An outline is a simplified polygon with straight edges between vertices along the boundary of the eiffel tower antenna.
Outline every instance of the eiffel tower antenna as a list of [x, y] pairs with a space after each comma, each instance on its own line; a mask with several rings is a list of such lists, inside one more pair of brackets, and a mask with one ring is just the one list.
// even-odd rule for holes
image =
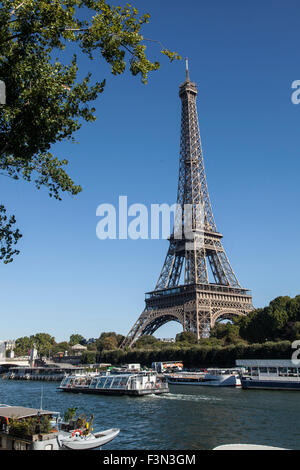
[[186, 81], [190, 81], [189, 73], [189, 69], [188, 58], [185, 59], [186, 65]]
[[[139, 337], [152, 334], [165, 323], [172, 321], [180, 322], [184, 331], [192, 331], [198, 340], [202, 337], [209, 336], [209, 332], [218, 321], [246, 315], [253, 309], [250, 291], [242, 288], [230, 264], [222, 244], [223, 235], [218, 232], [214, 218], [208, 191], [196, 106], [197, 88], [196, 84], [190, 81], [188, 63], [186, 58], [186, 80], [179, 88], [179, 96], [181, 100], [181, 131], [177, 207], [180, 207], [179, 215], [175, 214], [175, 227], [169, 239], [169, 249], [154, 291], [146, 293], [145, 308], [120, 347], [132, 346]], [[182, 237], [177, 236], [178, 227], [181, 228]], [[214, 280], [209, 279], [209, 266]], [[201, 211], [200, 224], [199, 226], [197, 215]], [[185, 229], [189, 219], [189, 232]]]

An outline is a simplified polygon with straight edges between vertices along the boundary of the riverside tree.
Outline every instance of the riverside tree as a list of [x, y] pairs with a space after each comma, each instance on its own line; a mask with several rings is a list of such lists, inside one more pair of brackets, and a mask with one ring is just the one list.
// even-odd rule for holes
[[[149, 73], [160, 68], [159, 61], [151, 62], [146, 55], [146, 48], [142, 30], [150, 18], [149, 14], [139, 15], [137, 9], [128, 4], [123, 7], [110, 5], [104, 0], [2, 0], [0, 4], [0, 79], [6, 83], [6, 105], [0, 105], [0, 174], [16, 180], [22, 178], [34, 184], [36, 188], [47, 187], [50, 196], [60, 200], [63, 192], [75, 195], [81, 191], [80, 185], [74, 183], [66, 171], [67, 159], [61, 160], [51, 152], [51, 145], [67, 140], [74, 141], [74, 134], [81, 126], [84, 121], [91, 122], [95, 120], [95, 108], [90, 105], [105, 88], [105, 80], [92, 84], [90, 72], [82, 80], [78, 79], [79, 63], [76, 55], [68, 62], [64, 53], [59, 56], [64, 57], [63, 61], [55, 58], [55, 54], [75, 44], [78, 52], [87, 55], [91, 60], [104, 59], [111, 67], [111, 72], [115, 75], [122, 74], [128, 66], [132, 75], [140, 77], [145, 84]], [[22, 235], [15, 226], [15, 216], [7, 215], [5, 206], [0, 204], [0, 259], [5, 263], [10, 263], [18, 252], [15, 246]], [[162, 47], [161, 52], [172, 60], [180, 58], [177, 54]]]
[[55, 344], [55, 338], [50, 335], [51, 334], [45, 333], [37, 333], [28, 337], [22, 337], [17, 339], [15, 345], [15, 352], [16, 356], [28, 355], [30, 349], [35, 345], [39, 354], [40, 355], [44, 355], [48, 356], [52, 350]]
[[70, 346], [75, 346], [73, 345], [79, 344], [84, 345], [86, 342], [85, 338], [82, 335], [78, 334], [72, 334], [70, 337], [69, 342]]

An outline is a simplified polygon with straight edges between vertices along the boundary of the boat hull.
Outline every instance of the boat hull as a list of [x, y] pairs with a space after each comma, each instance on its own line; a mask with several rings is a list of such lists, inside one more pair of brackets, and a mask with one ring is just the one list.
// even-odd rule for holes
[[93, 434], [88, 437], [84, 437], [74, 438], [67, 436], [67, 437], [63, 435], [59, 438], [59, 442], [61, 447], [69, 450], [90, 450], [94, 449], [99, 448], [113, 440], [119, 433], [121, 429], [110, 429], [97, 433]]
[[178, 382], [169, 382], [169, 385], [178, 385], [197, 386], [216, 387], [241, 387], [241, 384], [222, 383], [203, 382], [202, 383], [192, 382], [184, 382], [186, 383]]
[[228, 445], [223, 445], [216, 447], [211, 450], [216, 451], [224, 451], [230, 450], [228, 451], [236, 450], [240, 451], [241, 450], [249, 451], [250, 450], [289, 450], [287, 449], [270, 446], [251, 444], [226, 444]]
[[222, 387], [240, 387], [241, 383], [240, 378], [230, 375], [226, 376], [220, 376], [216, 377], [216, 376], [207, 375], [200, 378], [194, 379], [196, 380], [191, 380], [185, 377], [177, 377], [167, 376], [167, 380], [169, 385], [178, 385], [199, 386]]
[[285, 381], [267, 380], [259, 380], [244, 378], [242, 378], [242, 388], [245, 389], [257, 389], [280, 390], [288, 390], [292, 391], [296, 390], [300, 390], [300, 381], [298, 382]]
[[116, 390], [110, 389], [92, 389], [80, 387], [72, 387], [68, 388], [62, 387], [58, 387], [58, 389], [64, 392], [75, 393], [95, 394], [104, 395], [119, 395], [138, 396], [142, 396], [154, 394], [158, 394], [169, 393], [169, 389], [145, 389], [137, 390], [115, 389]]

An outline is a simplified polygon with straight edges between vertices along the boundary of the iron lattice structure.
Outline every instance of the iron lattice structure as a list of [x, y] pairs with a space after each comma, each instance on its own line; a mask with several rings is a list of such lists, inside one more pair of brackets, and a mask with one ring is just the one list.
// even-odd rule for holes
[[[131, 346], [140, 336], [153, 334], [158, 328], [170, 321], [178, 321], [183, 327], [183, 331], [193, 331], [198, 339], [209, 334], [209, 330], [221, 319], [230, 319], [234, 315], [245, 315], [253, 309], [250, 291], [241, 287], [222, 246], [222, 234], [217, 231], [207, 186], [196, 105], [197, 87], [190, 79], [187, 65], [185, 82], [180, 86], [179, 93], [182, 105], [179, 177], [177, 203], [179, 210], [175, 217], [175, 227], [169, 239], [169, 247], [165, 261], [154, 291], [146, 293], [146, 306], [120, 347]], [[185, 233], [187, 208], [189, 208], [189, 232]], [[215, 282], [210, 282], [208, 266], [209, 266]]]

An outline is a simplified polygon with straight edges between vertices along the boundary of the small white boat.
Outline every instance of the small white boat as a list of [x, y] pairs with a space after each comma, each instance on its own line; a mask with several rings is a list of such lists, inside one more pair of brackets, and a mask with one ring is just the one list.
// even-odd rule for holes
[[275, 450], [289, 450], [287, 449], [269, 446], [262, 445], [244, 444], [228, 444], [226, 445], [222, 445], [214, 448], [213, 450], [216, 451], [224, 451], [230, 450], [228, 451], [236, 450], [240, 451], [241, 450], [249, 451], [250, 450], [268, 450], [266, 451]]
[[120, 430], [121, 429], [114, 428], [106, 430], [96, 433], [92, 433], [85, 435], [79, 430], [75, 430], [72, 434], [69, 432], [60, 431], [57, 437], [58, 443], [61, 449], [80, 450], [89, 450], [101, 447], [111, 441], [119, 434]]

